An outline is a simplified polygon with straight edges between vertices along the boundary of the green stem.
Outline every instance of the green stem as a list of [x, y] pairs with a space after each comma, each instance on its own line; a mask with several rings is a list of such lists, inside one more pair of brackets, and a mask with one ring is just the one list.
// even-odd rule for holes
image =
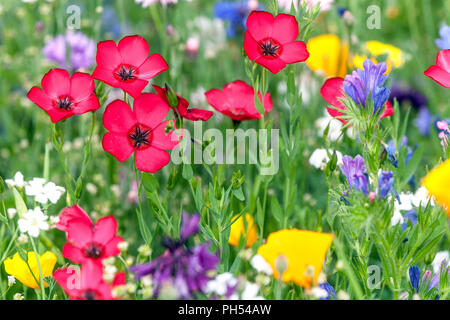
[[45, 287], [43, 275], [41, 266], [38, 253], [36, 247], [34, 240], [30, 235], [29, 238], [32, 244], [33, 250], [35, 254], [36, 259], [39, 271], [39, 284], [41, 291], [42, 299], [45, 300], [46, 300]]

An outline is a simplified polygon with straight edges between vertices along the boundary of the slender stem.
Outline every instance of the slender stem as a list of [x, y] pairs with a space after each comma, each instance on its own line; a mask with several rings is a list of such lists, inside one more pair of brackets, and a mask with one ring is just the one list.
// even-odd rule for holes
[[42, 270], [40, 262], [39, 257], [34, 240], [30, 235], [29, 237], [30, 241], [32, 244], [33, 249], [37, 263], [39, 271], [39, 284], [41, 291], [42, 299], [45, 300], [46, 300], [45, 290], [45, 286], [43, 276]]

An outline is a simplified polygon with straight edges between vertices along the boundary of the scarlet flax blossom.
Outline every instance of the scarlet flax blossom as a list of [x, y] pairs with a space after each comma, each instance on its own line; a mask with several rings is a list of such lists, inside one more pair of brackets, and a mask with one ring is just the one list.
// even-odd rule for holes
[[437, 64], [430, 67], [426, 70], [424, 74], [432, 79], [441, 85], [447, 88], [450, 88], [450, 50], [440, 50], [437, 56], [436, 63]]
[[[216, 89], [212, 89], [205, 93], [208, 102], [215, 109], [234, 120], [238, 121], [260, 119], [261, 116], [255, 105], [255, 95], [254, 90], [250, 85], [240, 80], [238, 80], [227, 84], [223, 88], [223, 90]], [[264, 97], [264, 104], [265, 114], [271, 111], [273, 106], [270, 94], [266, 93]], [[262, 94], [258, 92], [259, 99], [262, 104]]]
[[125, 285], [125, 281], [126, 277], [124, 272], [117, 273], [111, 285], [103, 280], [103, 274], [102, 265], [100, 265], [89, 261], [82, 265], [80, 274], [78, 274], [74, 268], [65, 268], [59, 269], [54, 272], [53, 277], [58, 284], [62, 287], [71, 300], [115, 300], [112, 294], [112, 289], [118, 286]]
[[[170, 106], [179, 116], [188, 120], [195, 121], [199, 120], [206, 121], [210, 119], [214, 112], [195, 108], [189, 108], [189, 102], [182, 97], [176, 95], [178, 104], [175, 108]], [[153, 84], [153, 87], [156, 91], [159, 96], [169, 105], [169, 101], [167, 95], [167, 89]]]
[[117, 231], [117, 222], [113, 216], [107, 216], [99, 219], [95, 225], [94, 225], [88, 220], [81, 218], [70, 219], [66, 227], [68, 241], [63, 248], [63, 256], [69, 259], [75, 263], [83, 264], [88, 261], [99, 263], [104, 259], [109, 257], [118, 255], [120, 251], [118, 244], [124, 241], [122, 237], [116, 235]]
[[42, 89], [36, 86], [32, 87], [27, 96], [32, 101], [49, 115], [53, 123], [66, 119], [74, 115], [78, 115], [97, 110], [100, 106], [97, 96], [95, 94], [95, 85], [92, 77], [88, 73], [76, 72], [70, 77], [69, 73], [65, 70], [61, 69], [53, 69], [43, 76], [41, 83]]
[[175, 128], [173, 119], [163, 121], [167, 115], [170, 109], [169, 105], [159, 96], [153, 93], [144, 93], [135, 99], [132, 111], [128, 104], [121, 100], [116, 100], [108, 105], [103, 116], [103, 123], [108, 132], [104, 135], [102, 144], [105, 151], [109, 152], [121, 162], [127, 160], [134, 151], [137, 169], [142, 171], [155, 173], [170, 162], [170, 154], [165, 150], [170, 150], [174, 149], [182, 138], [182, 130], [171, 130], [166, 134], [166, 129], [169, 125]]
[[97, 66], [93, 74], [93, 78], [104, 82], [116, 88], [120, 88], [135, 98], [139, 96], [147, 84], [149, 80], [169, 68], [166, 62], [159, 54], [153, 54], [149, 56], [150, 49], [147, 41], [138, 35], [124, 37], [116, 46], [115, 41], [109, 40], [98, 43], [96, 56]]
[[244, 49], [250, 60], [254, 61], [259, 64], [268, 69], [275, 74], [286, 67], [286, 65], [304, 61], [308, 59], [309, 55], [304, 41], [295, 41], [299, 33], [299, 28], [295, 17], [287, 14], [278, 14], [275, 18], [271, 13], [263, 11], [253, 11], [249, 16], [246, 23], [247, 30], [245, 34]]
[[79, 219], [83, 220], [92, 225], [92, 221], [88, 215], [82, 208], [77, 205], [72, 206], [64, 208], [60, 213], [58, 216], [58, 221], [56, 225], [56, 228], [62, 231], [63, 231], [67, 232], [68, 228], [69, 225], [72, 220]]

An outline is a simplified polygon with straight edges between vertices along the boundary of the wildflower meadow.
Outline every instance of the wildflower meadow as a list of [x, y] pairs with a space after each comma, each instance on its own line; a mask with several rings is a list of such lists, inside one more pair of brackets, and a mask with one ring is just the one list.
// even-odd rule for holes
[[[252, 308], [234, 309], [236, 314], [269, 314], [268, 300], [450, 300], [450, 128], [450, 0], [78, 0], [0, 0], [0, 300], [210, 300], [218, 301], [253, 300]], [[202, 309], [190, 309], [188, 302], [175, 313], [204, 315]]]

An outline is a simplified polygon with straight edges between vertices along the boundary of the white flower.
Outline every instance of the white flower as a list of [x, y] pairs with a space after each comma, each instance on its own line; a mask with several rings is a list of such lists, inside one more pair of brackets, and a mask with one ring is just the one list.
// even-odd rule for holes
[[16, 214], [17, 214], [17, 210], [14, 208], [9, 208], [8, 207], [7, 212], [9, 219], [13, 219]]
[[28, 241], [28, 237], [27, 235], [22, 233], [18, 238], [19, 239], [17, 239], [20, 244], [26, 244]]
[[24, 214], [22, 218], [20, 218], [18, 222], [19, 230], [23, 233], [27, 233], [33, 237], [38, 237], [41, 230], [49, 230], [49, 225], [47, 222], [48, 217], [42, 212], [40, 207], [37, 207], [33, 210], [28, 210], [28, 212]]
[[320, 118], [315, 121], [315, 127], [317, 128], [319, 137], [322, 137], [326, 128], [329, 124], [329, 128], [328, 137], [331, 141], [335, 141], [338, 140], [341, 135], [342, 123], [339, 121], [333, 118], [325, 111], [324, 116]]
[[404, 219], [401, 211], [409, 211], [420, 206], [425, 207], [430, 201], [430, 205], [434, 206], [435, 204], [434, 200], [430, 196], [428, 192], [425, 187], [420, 187], [414, 194], [410, 193], [399, 193], [400, 202], [397, 198], [394, 201], [394, 212], [393, 216], [391, 220], [391, 225], [395, 225], [399, 223], [403, 223]]
[[210, 293], [214, 293], [218, 295], [219, 296], [224, 296], [227, 292], [228, 289], [233, 287], [237, 285], [237, 280], [231, 273], [227, 272], [226, 273], [220, 274], [215, 277], [215, 279], [208, 281], [205, 292]]
[[317, 299], [323, 299], [327, 298], [329, 294], [328, 293], [326, 290], [318, 286], [316, 287], [311, 288], [308, 292], [309, 295]]
[[45, 205], [49, 201], [54, 204], [57, 202], [65, 191], [64, 187], [57, 186], [54, 182], [49, 182], [45, 184], [45, 179], [39, 178], [33, 178], [25, 187], [25, 192], [27, 196], [35, 196], [35, 201]]
[[[324, 170], [327, 164], [330, 160], [328, 156], [327, 151], [326, 149], [316, 149], [312, 154], [309, 160], [309, 163], [313, 166], [318, 169]], [[337, 159], [337, 165], [339, 166], [343, 164], [343, 160], [342, 162], [343, 157], [342, 153], [338, 151], [336, 151]]]
[[22, 173], [20, 172], [16, 172], [13, 179], [6, 179], [5, 181], [7, 185], [11, 188], [15, 187], [19, 188], [23, 188], [25, 186], [26, 182], [24, 181], [24, 177]]
[[273, 272], [272, 268], [261, 255], [257, 254], [251, 259], [250, 263], [254, 269], [258, 271], [259, 273], [263, 273], [269, 275], [271, 275]]
[[16, 293], [15, 295], [14, 293], [13, 300], [24, 300], [24, 298], [23, 294], [19, 293]]
[[447, 265], [450, 261], [450, 258], [449, 251], [441, 251], [437, 253], [432, 263], [434, 273], [438, 273], [440, 272], [442, 263], [447, 263]]
[[264, 300], [264, 298], [260, 296], [258, 296], [258, 293], [260, 288], [257, 284], [248, 282], [247, 281], [244, 289], [241, 295], [241, 299], [244, 300]]
[[16, 280], [14, 276], [8, 276], [8, 286], [11, 286], [15, 284], [16, 282]]
[[277, 0], [278, 4], [279, 7], [284, 9], [285, 11], [289, 12], [293, 3], [295, 10], [297, 10], [299, 4], [302, 5], [306, 2], [308, 10], [309, 9], [314, 9], [316, 5], [320, 3], [319, 8], [320, 11], [326, 11], [330, 10], [334, 0]]

